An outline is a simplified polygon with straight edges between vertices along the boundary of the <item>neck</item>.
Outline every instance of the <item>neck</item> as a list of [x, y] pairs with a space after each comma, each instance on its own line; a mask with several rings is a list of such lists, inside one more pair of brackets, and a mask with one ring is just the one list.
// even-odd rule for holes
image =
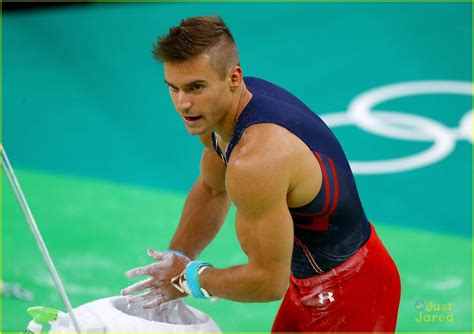
[[252, 97], [252, 93], [247, 89], [244, 82], [235, 93], [235, 98], [234, 98], [229, 111], [224, 118], [220, 126], [215, 129], [214, 130], [225, 143], [229, 143], [235, 128], [238, 119], [240, 115], [250, 101]]

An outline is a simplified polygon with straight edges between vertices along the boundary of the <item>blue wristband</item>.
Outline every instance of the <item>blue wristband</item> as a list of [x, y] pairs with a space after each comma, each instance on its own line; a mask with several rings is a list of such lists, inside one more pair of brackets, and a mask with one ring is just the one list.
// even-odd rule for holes
[[178, 255], [182, 256], [188, 259], [189, 260], [190, 260], [189, 257], [182, 252], [175, 250], [171, 250], [170, 249], [162, 251], [165, 253], [174, 253]]
[[192, 261], [186, 266], [185, 273], [185, 278], [193, 297], [201, 299], [209, 299], [209, 297], [205, 296], [201, 289], [198, 276], [200, 269], [204, 267], [212, 267], [212, 265], [206, 262], [202, 261]]

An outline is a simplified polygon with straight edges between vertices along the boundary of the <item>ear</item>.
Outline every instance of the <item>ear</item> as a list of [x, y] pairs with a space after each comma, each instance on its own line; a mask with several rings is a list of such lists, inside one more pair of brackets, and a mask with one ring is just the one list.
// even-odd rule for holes
[[230, 71], [229, 76], [229, 85], [232, 91], [233, 90], [237, 88], [242, 84], [243, 80], [243, 75], [242, 70], [240, 66], [236, 65], [237, 66], [233, 66], [229, 71]]

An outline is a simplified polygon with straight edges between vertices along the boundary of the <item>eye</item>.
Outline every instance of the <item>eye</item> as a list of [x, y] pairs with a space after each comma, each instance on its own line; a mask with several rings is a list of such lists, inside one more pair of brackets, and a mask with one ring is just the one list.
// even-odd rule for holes
[[169, 90], [172, 92], [177, 92], [178, 90], [178, 88], [170, 85], [168, 85]]
[[190, 88], [190, 90], [194, 92], [198, 92], [202, 90], [205, 87], [201, 84], [193, 84]]

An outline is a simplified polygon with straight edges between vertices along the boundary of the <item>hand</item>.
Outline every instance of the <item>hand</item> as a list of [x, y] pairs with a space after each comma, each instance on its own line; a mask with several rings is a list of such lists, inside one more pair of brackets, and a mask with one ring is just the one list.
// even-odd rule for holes
[[168, 301], [184, 297], [187, 295], [180, 292], [170, 284], [172, 278], [180, 274], [186, 267], [190, 260], [185, 257], [175, 253], [163, 252], [158, 252], [152, 249], [148, 249], [148, 255], [159, 262], [130, 270], [125, 273], [126, 277], [130, 278], [139, 276], [150, 275], [151, 277], [131, 285], [121, 291], [121, 295], [126, 296], [145, 290], [141, 294], [137, 294], [129, 297], [128, 299], [129, 303], [144, 302], [143, 308], [152, 308]]

